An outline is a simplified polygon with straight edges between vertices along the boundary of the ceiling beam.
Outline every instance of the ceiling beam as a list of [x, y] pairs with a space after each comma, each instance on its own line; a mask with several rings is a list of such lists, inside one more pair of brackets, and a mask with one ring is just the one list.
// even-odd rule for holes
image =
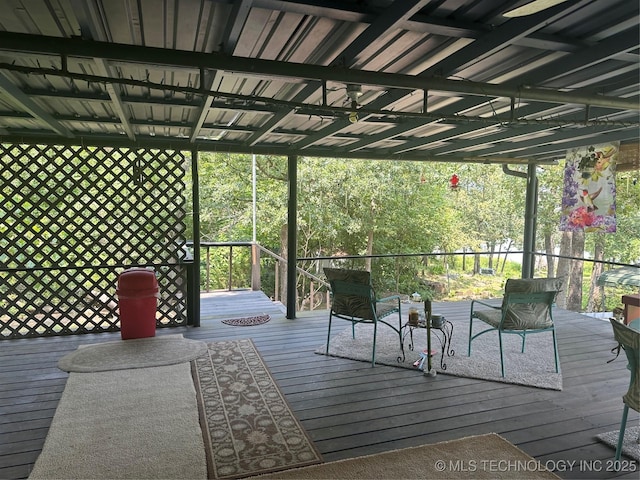
[[[81, 34], [84, 39], [94, 40], [109, 41], [109, 36], [101, 17], [98, 6], [94, 2], [86, 0], [71, 0], [77, 18], [81, 29]], [[122, 127], [125, 133], [131, 140], [135, 141], [135, 133], [130, 122], [126, 109], [119, 92], [117, 92], [114, 85], [107, 83], [105, 88], [111, 101], [113, 110], [119, 119]], [[96, 69], [99, 75], [107, 77], [115, 77], [113, 70], [105, 59], [99, 58], [95, 58]]]
[[[254, 4], [258, 8], [329, 18], [333, 20], [353, 23], [372, 24], [381, 12], [373, 8], [365, 10], [361, 2], [350, 4], [343, 2], [329, 2], [322, 0], [299, 2], [280, 0], [255, 0]], [[418, 12], [418, 13], [397, 26], [401, 29], [418, 33], [437, 35], [449, 37], [475, 39], [487, 33], [492, 28], [488, 25], [426, 15]], [[537, 48], [541, 50], [557, 50], [570, 52], [587, 44], [568, 39], [560, 35], [554, 35], [538, 33], [533, 33], [531, 35], [516, 40], [515, 45]], [[228, 3], [228, 0], [213, 0], [222, 3]]]
[[[578, 55], [572, 56], [568, 59], [563, 57], [536, 70], [534, 74], [527, 74], [527, 80], [533, 83], [542, 82], [560, 76], [557, 72], [562, 72], [566, 73], [576, 69], [585, 68], [616, 56], [620, 53], [636, 49], [640, 44], [640, 32], [637, 27], [613, 36], [597, 45], [586, 48]], [[417, 122], [410, 121], [387, 130], [373, 137], [372, 141], [381, 141], [390, 139], [396, 136], [406, 134], [416, 127]], [[436, 141], [430, 137], [422, 137], [409, 144], [393, 149], [395, 153], [405, 152]], [[471, 99], [468, 105], [464, 106], [456, 103], [456, 110], [460, 111], [487, 102]], [[367, 148], [368, 144], [363, 140], [347, 146], [351, 149]], [[592, 112], [591, 118], [601, 118], [611, 111], [601, 112], [601, 116], [596, 115]], [[518, 112], [519, 117], [535, 115], [535, 112], [524, 113]], [[479, 128], [470, 126], [465, 133], [471, 132]], [[539, 107], [537, 111], [543, 111], [545, 107]], [[471, 105], [472, 101], [476, 105]]]
[[[329, 66], [351, 67], [357, 61], [359, 56], [366, 47], [392, 29], [396, 28], [397, 24], [409, 18], [426, 4], [429, 0], [411, 0], [413, 1], [394, 2], [383, 14], [379, 16], [331, 62]], [[262, 138], [274, 129], [288, 117], [295, 113], [295, 109], [284, 109], [263, 124], [259, 131], [250, 137], [247, 142], [250, 145], [255, 145], [260, 142]], [[316, 92], [321, 85], [317, 83], [310, 83], [294, 96], [294, 101], [303, 102]], [[325, 80], [322, 76], [316, 80]]]
[[[127, 114], [126, 110], [127, 108], [122, 100], [120, 93], [116, 91], [113, 84], [108, 83], [105, 84], [105, 88], [110, 98], [112, 107], [120, 121], [122, 128], [126, 134], [131, 140], [135, 141], [135, 134], [130, 121], [130, 115]], [[112, 69], [104, 59], [95, 59], [96, 67], [99, 74], [106, 77], [113, 77]]]
[[[601, 95], [588, 95], [534, 88], [511, 87], [493, 84], [460, 80], [451, 80], [444, 78], [358, 70], [339, 67], [304, 64], [251, 58], [235, 57], [220, 54], [173, 50], [167, 49], [54, 37], [49, 37], [0, 32], [0, 50], [9, 50], [34, 52], [49, 54], [111, 59], [146, 64], [189, 66], [194, 68], [217, 69], [253, 75], [269, 75], [281, 77], [300, 77], [312, 80], [322, 79], [342, 83], [351, 83], [365, 85], [374, 85], [405, 90], [404, 95], [408, 94], [407, 90], [421, 90], [425, 89], [481, 96], [492, 96], [545, 101], [553, 103], [585, 104], [620, 109], [640, 110], [639, 101]], [[10, 64], [2, 67], [10, 70]]]
[[[89, 101], [102, 102], [111, 100], [108, 94], [94, 91], [68, 91], [28, 88], [24, 88], [24, 93], [31, 97], [48, 97], [62, 99], [71, 99], [81, 101]], [[189, 99], [177, 97], [166, 99], [168, 98], [158, 96], [136, 95], [124, 95], [120, 97], [124, 103], [142, 104], [164, 106], [178, 106], [184, 108], [201, 108], [201, 101], [198, 99]], [[238, 110], [263, 113], [270, 113], [272, 114], [280, 110], [277, 106], [258, 104], [260, 105], [236, 105], [222, 101], [215, 101], [211, 103], [211, 108], [234, 111]]]
[[24, 110], [46, 126], [60, 135], [71, 138], [75, 135], [43, 108], [36, 103], [9, 80], [5, 75], [0, 72], [0, 98], [3, 98], [5, 102], [14, 106], [19, 110]]
[[190, 142], [188, 138], [178, 139], [174, 137], [150, 136], [138, 135], [135, 142], [124, 137], [120, 138], [115, 138], [98, 133], [79, 136], [75, 139], [63, 139], [57, 136], [48, 135], [43, 131], [39, 135], [30, 132], [13, 132], [9, 135], [0, 137], [1, 142], [18, 144], [28, 142], [40, 144], [62, 145], [107, 146], [114, 148], [154, 148], [172, 150], [183, 150], [190, 151], [196, 148], [200, 151], [282, 156], [297, 155], [309, 157], [328, 158], [343, 158], [367, 160], [422, 161], [461, 163], [505, 164], [554, 163], [554, 160], [540, 161], [524, 157], [512, 157], [490, 156], [483, 157], [472, 155], [445, 155], [434, 157], [422, 152], [404, 155], [389, 155], [382, 152], [370, 152], [366, 153], [352, 152], [338, 152], [334, 149], [328, 148], [324, 149], [314, 148], [304, 152], [292, 150], [289, 145], [259, 146], [249, 147], [242, 145], [211, 140], [198, 140], [195, 145]]
[[[479, 58], [483, 58], [511, 44], [514, 39], [521, 38], [534, 31], [538, 30], [541, 26], [563, 14], [565, 11], [560, 5], [534, 15], [506, 22], [449, 56], [431, 66], [416, 76], [417, 80], [424, 79], [423, 89], [436, 90], [443, 90], [433, 84], [431, 75], [437, 74], [442, 79], [454, 74], [467, 63]], [[343, 120], [337, 121], [311, 136], [296, 144], [296, 148], [306, 148], [314, 142], [336, 133], [350, 124]], [[369, 108], [376, 109], [382, 109], [402, 99], [410, 93], [405, 90], [396, 88], [389, 91], [366, 106]], [[503, 94], [497, 96], [512, 98], [521, 98], [520, 93], [502, 91]], [[484, 96], [493, 95], [498, 92], [491, 92], [487, 89]], [[399, 134], [401, 130], [397, 129], [392, 133]], [[413, 129], [413, 123], [407, 127]], [[455, 92], [459, 93], [472, 93], [470, 92]], [[493, 87], [500, 87], [498, 84]]]
[[[551, 156], [555, 155], [558, 158], [563, 158], [567, 149], [605, 142], [638, 140], [638, 132], [637, 128], [629, 128], [625, 129], [601, 131], [592, 127], [584, 127], [583, 131], [573, 132], [569, 135], [566, 135], [557, 142], [549, 143], [546, 139], [535, 138], [519, 142], [508, 144], [494, 145], [480, 152], [474, 152], [474, 154], [483, 155], [496, 155], [496, 154], [508, 156], [526, 155], [530, 157], [541, 155]], [[417, 150], [409, 153], [418, 154]]]
[[[228, 55], [232, 55], [235, 51], [241, 32], [249, 15], [252, 6], [253, 0], [234, 0], [232, 10], [223, 37], [223, 45], [222, 52]], [[214, 96], [206, 95], [202, 105], [196, 116], [196, 120], [193, 125], [191, 130], [190, 141], [195, 142], [199, 135], [214, 100]], [[206, 74], [202, 80], [204, 89], [211, 90], [213, 86], [219, 83], [223, 76], [223, 71], [217, 70], [214, 74]]]

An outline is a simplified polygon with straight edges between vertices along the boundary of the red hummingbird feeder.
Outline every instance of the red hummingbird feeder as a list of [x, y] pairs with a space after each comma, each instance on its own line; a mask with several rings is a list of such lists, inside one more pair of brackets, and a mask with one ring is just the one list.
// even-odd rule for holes
[[449, 180], [449, 182], [451, 190], [457, 190], [459, 187], [459, 177], [455, 174], [453, 174]]

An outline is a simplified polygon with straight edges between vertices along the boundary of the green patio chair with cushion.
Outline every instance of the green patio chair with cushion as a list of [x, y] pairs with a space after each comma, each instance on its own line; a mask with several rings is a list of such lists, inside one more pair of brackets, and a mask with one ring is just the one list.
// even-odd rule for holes
[[620, 427], [618, 440], [616, 449], [615, 460], [619, 460], [621, 455], [629, 407], [640, 412], [640, 331], [631, 328], [619, 322], [614, 319], [610, 319], [613, 329], [615, 339], [624, 350], [628, 360], [628, 367], [631, 372], [630, 384], [627, 392], [623, 397], [624, 408]]
[[[382, 323], [393, 329], [398, 335], [400, 351], [404, 354], [401, 330], [402, 324], [400, 295], [395, 295], [378, 299], [371, 281], [371, 275], [369, 271], [329, 268], [324, 268], [324, 272], [330, 284], [331, 290], [331, 302], [326, 351], [328, 355], [332, 322], [333, 318], [337, 318], [350, 321], [352, 326], [352, 335], [355, 339], [355, 324], [360, 323], [368, 323], [373, 324], [373, 344], [371, 362], [373, 367], [375, 363], [377, 332], [378, 323]], [[397, 326], [383, 319], [397, 313]]]
[[[497, 331], [500, 350], [501, 372], [503, 378], [505, 374], [502, 334], [518, 334], [522, 339], [522, 347], [521, 352], [524, 354], [526, 335], [535, 333], [552, 332], [555, 361], [555, 372], [559, 372], [558, 354], [555, 327], [552, 314], [552, 308], [556, 297], [562, 286], [564, 280], [559, 278], [540, 278], [536, 279], [507, 279], [502, 304], [498, 306], [492, 305], [479, 300], [472, 300], [471, 307], [469, 333], [468, 356], [471, 355], [472, 341], [479, 336], [489, 332]], [[473, 319], [481, 320], [488, 328], [473, 335]], [[486, 308], [477, 309], [479, 305]]]

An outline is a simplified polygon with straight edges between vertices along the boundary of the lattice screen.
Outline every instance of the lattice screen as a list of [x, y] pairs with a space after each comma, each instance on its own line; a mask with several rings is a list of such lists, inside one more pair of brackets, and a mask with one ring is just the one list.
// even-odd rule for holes
[[130, 266], [149, 266], [155, 269], [160, 287], [157, 318], [158, 326], [186, 325], [186, 265], [180, 262], [184, 259], [185, 206], [184, 191], [185, 157], [181, 152], [135, 149], [18, 145], [1, 144], [0, 151], [2, 170], [0, 212], [0, 339], [37, 336], [111, 331], [119, 329], [116, 288], [118, 274]]

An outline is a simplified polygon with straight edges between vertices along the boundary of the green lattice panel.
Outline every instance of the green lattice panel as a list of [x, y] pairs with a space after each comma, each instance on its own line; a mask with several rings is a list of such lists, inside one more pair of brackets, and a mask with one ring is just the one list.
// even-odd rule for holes
[[0, 145], [2, 164], [2, 196], [0, 206], [0, 338], [112, 331], [118, 329], [117, 303], [114, 297], [118, 273], [131, 265], [153, 266], [156, 270], [162, 294], [158, 306], [158, 326], [186, 324], [186, 273], [179, 261], [185, 256], [182, 248], [185, 244], [184, 157], [181, 152], [128, 149], [51, 146]]

